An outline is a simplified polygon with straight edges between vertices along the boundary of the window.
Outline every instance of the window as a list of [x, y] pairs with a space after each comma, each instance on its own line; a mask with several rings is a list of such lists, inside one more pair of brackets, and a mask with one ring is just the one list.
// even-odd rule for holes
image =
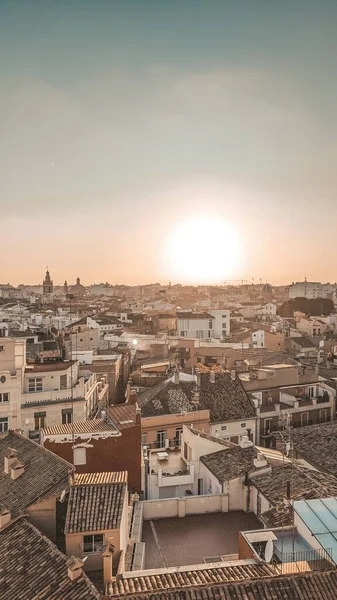
[[221, 430], [223, 431], [227, 430], [227, 426], [221, 426]]
[[2, 344], [0, 347], [0, 352], [4, 352], [4, 347]]
[[246, 423], [241, 423], [241, 428], [245, 428], [246, 427]]
[[0, 403], [5, 402], [9, 402], [9, 393], [5, 392], [7, 393], [0, 393]]
[[60, 376], [60, 390], [64, 390], [67, 389], [67, 374], [65, 374]]
[[86, 463], [86, 448], [82, 448], [80, 447], [78, 448], [74, 448], [73, 453], [74, 466], [75, 465], [85, 465]]
[[176, 428], [175, 433], [175, 441], [176, 445], [181, 445], [181, 439], [183, 431], [183, 429], [181, 428]]
[[309, 387], [308, 390], [308, 395], [311, 399], [312, 398], [314, 397], [314, 393], [315, 389], [314, 387]]
[[28, 388], [28, 392], [30, 393], [34, 392], [38, 392], [42, 391], [43, 388], [42, 383], [42, 378], [30, 378], [28, 381], [29, 386]]
[[146, 445], [147, 441], [147, 433], [142, 433], [141, 438], [141, 442], [142, 446], [145, 445]]
[[222, 323], [222, 327], [225, 331], [226, 329], [226, 323]]
[[78, 341], [83, 342], [83, 338], [79, 338], [81, 339]]
[[85, 553], [89, 553], [102, 552], [104, 543], [104, 538], [103, 534], [96, 534], [92, 535], [87, 535], [83, 536], [83, 552]]
[[272, 426], [272, 419], [265, 419], [264, 423], [265, 429], [265, 435], [267, 435], [271, 432]]
[[165, 447], [166, 431], [164, 430], [159, 430], [161, 431], [157, 431], [157, 447], [159, 448], [163, 448]]
[[90, 341], [93, 341], [93, 338], [91, 336]]
[[186, 337], [187, 333], [186, 331], [181, 331], [181, 337]]
[[223, 320], [224, 319], [227, 319], [227, 315], [222, 315]]
[[65, 409], [63, 410], [62, 411], [62, 424], [67, 424], [72, 423], [72, 410], [70, 409]]
[[4, 417], [6, 418], [0, 418], [0, 433], [3, 433], [8, 431], [9, 425], [8, 426], [9, 421], [8, 417]]
[[210, 318], [209, 323], [209, 329], [212, 329], [213, 325], [213, 322]]
[[35, 431], [37, 431], [45, 427], [45, 424], [46, 412], [36, 412], [38, 413], [34, 413], [34, 417]]
[[301, 426], [305, 426], [308, 425], [309, 416], [308, 412], [304, 413], [301, 413]]

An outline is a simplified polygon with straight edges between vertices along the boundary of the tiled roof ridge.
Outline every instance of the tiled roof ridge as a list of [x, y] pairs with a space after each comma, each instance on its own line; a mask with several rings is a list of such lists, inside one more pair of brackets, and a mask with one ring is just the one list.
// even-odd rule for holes
[[[218, 581], [198, 582], [191, 585], [187, 584], [176, 585], [169, 587], [155, 588], [125, 591], [120, 591], [118, 593], [107, 594], [106, 599], [119, 595], [119, 599], [126, 597], [148, 598], [155, 600], [160, 596], [166, 592], [172, 593], [181, 592], [190, 593], [199, 589], [218, 589], [224, 586], [237, 586], [248, 585], [252, 582], [260, 581], [264, 583], [270, 582], [275, 580], [279, 581], [291, 579], [309, 579], [318, 576], [336, 575], [336, 569], [331, 568], [329, 571], [312, 571], [292, 573], [278, 573], [245, 577], [246, 578]], [[148, 576], [144, 575], [143, 577], [138, 577], [133, 579], [149, 579], [153, 581], [156, 576], [154, 575]], [[199, 572], [195, 570], [183, 572], [190, 578], [192, 574]], [[216, 597], [223, 598], [232, 598], [232, 595], [220, 594]], [[120, 579], [113, 582], [109, 582], [108, 585], [112, 583], [116, 585]], [[222, 570], [219, 567], [212, 570]], [[121, 581], [128, 581], [127, 577]], [[245, 594], [242, 599], [247, 598]], [[271, 565], [265, 563], [268, 567]]]

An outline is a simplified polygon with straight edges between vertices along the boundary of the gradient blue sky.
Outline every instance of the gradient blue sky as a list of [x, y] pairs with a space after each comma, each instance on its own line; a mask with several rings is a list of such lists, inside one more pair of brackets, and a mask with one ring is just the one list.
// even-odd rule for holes
[[[56, 282], [73, 281], [78, 274], [84, 282], [101, 281], [136, 283], [167, 280], [171, 274], [165, 263], [162, 244], [177, 224], [204, 213], [229, 222], [242, 240], [245, 259], [236, 274], [238, 278], [260, 278], [279, 283], [305, 277], [326, 280], [336, 280], [334, 255], [337, 208], [337, 125], [336, 121], [337, 3], [332, 0], [22, 0], [0, 0], [0, 192], [1, 224], [0, 281], [40, 282], [47, 263]], [[206, 251], [202, 238], [191, 250], [191, 260]]]

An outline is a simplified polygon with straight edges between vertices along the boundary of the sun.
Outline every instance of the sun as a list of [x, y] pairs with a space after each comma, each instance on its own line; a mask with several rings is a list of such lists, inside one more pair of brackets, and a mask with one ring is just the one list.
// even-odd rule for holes
[[218, 284], [234, 276], [239, 277], [238, 270], [242, 268], [243, 254], [242, 244], [238, 233], [230, 223], [221, 218], [200, 215], [199, 216], [177, 224], [167, 238], [164, 245], [164, 255], [165, 267], [168, 277], [186, 283]]

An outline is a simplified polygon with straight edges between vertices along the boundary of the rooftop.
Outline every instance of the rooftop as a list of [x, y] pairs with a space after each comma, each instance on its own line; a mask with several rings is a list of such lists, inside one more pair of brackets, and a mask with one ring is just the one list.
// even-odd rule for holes
[[191, 588], [195, 586], [205, 585], [209, 586], [226, 582], [233, 582], [253, 578], [274, 575], [274, 569], [268, 564], [254, 562], [253, 560], [243, 560], [236, 563], [215, 563], [211, 565], [206, 564], [189, 567], [173, 567], [165, 569], [156, 570], [152, 570], [145, 574], [144, 572], [136, 573], [131, 577], [121, 577], [112, 582], [108, 586], [108, 595], [115, 596], [149, 592], [154, 593], [162, 592], [164, 593], [175, 588]]
[[51, 541], [44, 536], [30, 523], [25, 519], [21, 518], [4, 527], [0, 532], [0, 543], [1, 547], [0, 564], [1, 600], [8, 600], [74, 600], [99, 600], [100, 595], [84, 573], [76, 582], [72, 582], [68, 576], [68, 570], [67, 566], [68, 558], [61, 553]]
[[122, 483], [127, 483], [128, 477], [127, 471], [118, 471], [116, 472], [78, 473], [74, 473], [73, 481], [73, 485], [95, 485], [99, 484]]
[[254, 466], [254, 460], [257, 455], [257, 451], [255, 447], [241, 448], [242, 447], [238, 446], [223, 450], [222, 450], [200, 457], [200, 460], [218, 480], [221, 484], [237, 477], [242, 476], [247, 472], [256, 469]]
[[200, 564], [206, 557], [216, 557], [213, 562], [217, 561], [219, 556], [237, 554], [238, 550], [238, 531], [243, 530], [257, 529], [262, 526], [253, 513], [233, 512], [228, 513], [217, 513], [187, 516], [183, 518], [172, 518], [158, 519], [154, 521], [144, 521], [143, 528], [143, 540], [146, 544], [145, 567], [147, 569]]
[[206, 312], [197, 313], [191, 312], [177, 312], [175, 316], [179, 319], [213, 319], [214, 321], [214, 316]]
[[[175, 586], [163, 593], [159, 591], [150, 595], [151, 600], [196, 600], [200, 599], [205, 600], [278, 600], [336, 600], [337, 594], [337, 574], [335, 570], [330, 572], [313, 572], [309, 573], [274, 577], [250, 578], [244, 581], [214, 583], [210, 585], [199, 582], [190, 588], [185, 589]], [[127, 596], [131, 600], [141, 600], [149, 598], [149, 594], [138, 591]]]
[[127, 428], [133, 427], [137, 425], [136, 408], [136, 404], [127, 404], [123, 404], [110, 406], [107, 410], [108, 416], [120, 431]]
[[[32, 504], [55, 495], [60, 495], [63, 490], [68, 487], [68, 476], [72, 469], [72, 465], [28, 438], [15, 432], [10, 432], [0, 438], [0, 503], [5, 505], [11, 513], [12, 518], [16, 517]], [[4, 472], [4, 461], [5, 453], [11, 449], [17, 450], [17, 459], [24, 464], [24, 471], [17, 480], [13, 480], [10, 475]]]
[[182, 373], [179, 374], [179, 383], [169, 380], [161, 383], [139, 397], [138, 403], [141, 408], [143, 417], [158, 415], [171, 414], [196, 410], [195, 397], [195, 392], [199, 391], [199, 402], [197, 406], [199, 410], [209, 410], [211, 422], [223, 422], [256, 417], [254, 404], [245, 391], [241, 382], [237, 375], [232, 379], [231, 374], [226, 371], [219, 373], [213, 373], [215, 381], [211, 382], [210, 373], [200, 373], [200, 388], [197, 384], [196, 377]]
[[94, 420], [81, 421], [65, 424], [61, 424], [48, 427], [44, 428], [42, 432], [45, 437], [51, 435], [74, 434], [89, 433], [96, 434], [94, 433], [105, 432], [118, 433], [118, 429], [111, 423], [104, 419], [92, 419]]
[[313, 425], [292, 430], [292, 436], [295, 452], [308, 461], [323, 470], [337, 476], [337, 422]]
[[28, 363], [25, 370], [25, 374], [28, 375], [31, 373], [42, 372], [59, 371], [63, 371], [68, 369], [74, 365], [78, 361], [75, 360], [71, 361], [50, 362], [44, 363]]
[[252, 475], [250, 478], [253, 484], [274, 507], [261, 515], [263, 522], [269, 527], [287, 526], [292, 524], [292, 510], [290, 505], [285, 504], [283, 500], [287, 494], [287, 481], [290, 481], [290, 495], [292, 499], [312, 499], [324, 497], [332, 495], [337, 495], [337, 479], [333, 476], [300, 466], [288, 464], [284, 466], [276, 466], [268, 473]]
[[65, 528], [65, 534], [73, 533], [111, 530], [119, 528], [121, 521], [125, 497], [127, 490], [127, 486], [125, 482], [119, 483], [111, 483], [107, 483], [76, 485], [71, 486], [69, 498]]

